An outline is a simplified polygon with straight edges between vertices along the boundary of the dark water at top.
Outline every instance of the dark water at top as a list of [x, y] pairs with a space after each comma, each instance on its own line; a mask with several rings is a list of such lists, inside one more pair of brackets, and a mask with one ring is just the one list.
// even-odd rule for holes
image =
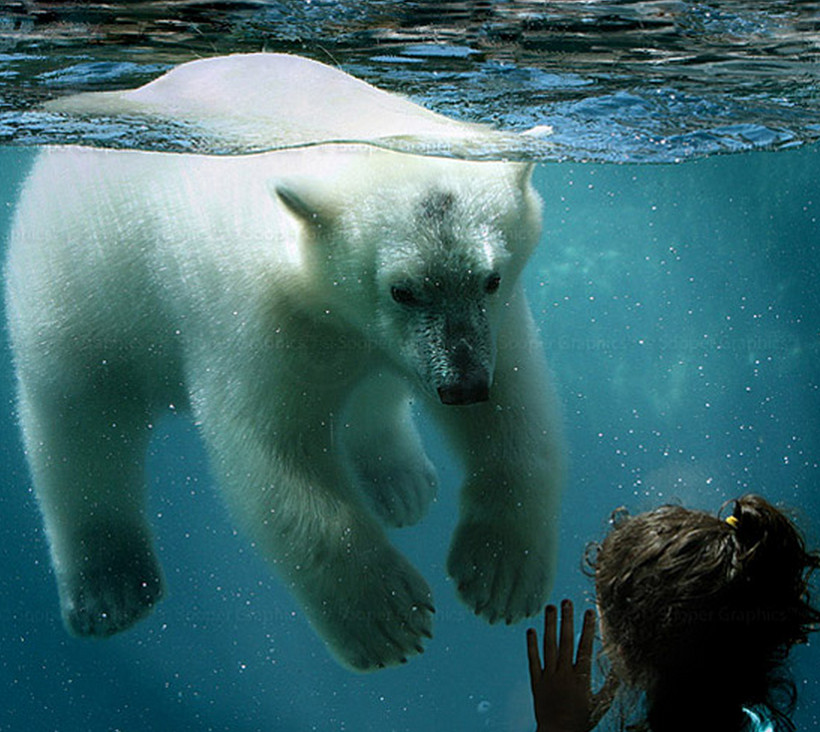
[[[563, 405], [570, 468], [562, 509], [560, 569], [552, 599], [572, 596], [580, 607], [591, 601], [591, 584], [579, 569], [585, 545], [605, 533], [610, 512], [622, 504], [637, 512], [671, 500], [715, 512], [724, 500], [752, 490], [794, 508], [814, 547], [820, 545], [820, 147], [818, 3], [754, 2], [472, 2], [314, 2], [5, 3], [0, 10], [0, 142], [0, 224], [4, 246], [15, 199], [34, 157], [33, 144], [60, 142], [207, 152], [209, 141], [186, 138], [184, 129], [147, 126], [140, 120], [79, 120], [44, 114], [36, 105], [67, 93], [137, 87], [184, 60], [233, 52], [287, 51], [321, 60], [449, 115], [514, 130], [553, 125], [552, 147], [539, 150], [534, 182], [545, 202], [542, 243], [522, 276]], [[439, 497], [421, 524], [390, 535], [430, 582], [436, 599], [435, 638], [407, 666], [361, 677], [339, 667], [310, 629], [299, 606], [236, 529], [216, 492], [195, 427], [180, 417], [156, 425], [149, 459], [150, 515], [170, 591], [153, 615], [125, 634], [97, 643], [67, 637], [60, 623], [54, 580], [14, 416], [14, 379], [5, 328], [0, 334], [0, 511], [5, 523], [0, 548], [0, 732], [186, 732], [190, 731], [375, 732], [532, 731], [533, 725], [524, 654], [524, 625], [490, 628], [458, 602], [443, 565], [457, 513], [459, 471], [426, 421], [423, 434], [440, 473]], [[817, 639], [792, 653], [800, 700], [795, 720], [800, 732], [820, 729], [820, 654]]]
[[555, 130], [549, 146], [529, 151], [539, 159], [674, 160], [716, 152], [793, 146], [820, 137], [818, 75], [820, 4], [814, 2], [679, 2], [672, 0], [633, 2], [339, 2], [292, 0], [281, 2], [135, 2], [131, 3], [11, 2], [0, 8], [0, 140], [31, 144], [69, 140], [99, 145], [241, 153], [223, 148], [209, 150], [208, 140], [186, 141], [177, 128], [161, 129], [97, 120], [91, 125], [36, 112], [37, 103], [72, 92], [137, 87], [178, 63], [207, 56], [264, 50], [297, 53], [337, 66], [369, 82], [457, 118], [517, 130], [550, 124]]

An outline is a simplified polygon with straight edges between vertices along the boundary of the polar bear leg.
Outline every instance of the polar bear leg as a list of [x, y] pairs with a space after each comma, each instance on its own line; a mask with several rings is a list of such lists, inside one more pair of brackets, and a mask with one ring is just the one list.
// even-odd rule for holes
[[283, 581], [303, 605], [311, 623], [343, 665], [363, 671], [399, 664], [423, 650], [424, 639], [431, 636], [433, 607], [430, 589], [418, 571], [389, 543], [383, 530], [362, 504], [340, 458], [335, 440], [339, 433], [337, 410], [345, 400], [317, 387], [310, 391], [284, 385], [270, 392], [277, 395], [278, 419], [263, 419], [271, 414], [252, 389], [246, 393], [236, 381], [229, 400], [224, 397], [226, 378], [214, 370], [204, 373], [195, 391], [201, 398], [194, 400], [195, 417], [201, 428], [226, 499], [261, 553], [275, 567]]
[[67, 393], [52, 385], [42, 389], [22, 381], [20, 386], [19, 411], [37, 496], [43, 514], [58, 585], [62, 613], [67, 629], [77, 636], [107, 636], [127, 628], [148, 613], [161, 596], [163, 584], [160, 569], [151, 545], [150, 532], [143, 516], [144, 487], [143, 466], [148, 436], [146, 411], [134, 401], [133, 394], [115, 393], [98, 384], [95, 388]]
[[422, 518], [436, 493], [437, 479], [435, 469], [425, 453], [413, 420], [408, 390], [399, 378], [383, 374], [368, 379], [353, 394], [345, 421], [344, 438], [354, 478], [371, 510], [387, 525], [396, 526], [413, 525]]
[[513, 297], [499, 338], [496, 368], [489, 401], [463, 409], [440, 407], [437, 411], [443, 426], [464, 457], [467, 477], [461, 493], [460, 521], [451, 544], [447, 566], [462, 600], [491, 623], [502, 620], [511, 623], [540, 612], [554, 581], [558, 543], [558, 523], [564, 459], [559, 414], [536, 329], [521, 291]]

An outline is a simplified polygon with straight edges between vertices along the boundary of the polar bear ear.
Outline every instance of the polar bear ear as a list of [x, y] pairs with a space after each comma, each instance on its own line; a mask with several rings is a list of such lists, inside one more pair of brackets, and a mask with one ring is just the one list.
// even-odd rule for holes
[[270, 185], [271, 190], [291, 213], [299, 219], [312, 227], [321, 228], [331, 225], [336, 216], [336, 207], [331, 193], [316, 188], [315, 184], [305, 182], [273, 181]]
[[530, 181], [534, 168], [534, 163], [530, 162], [518, 164], [517, 173], [517, 180], [520, 187], [525, 187]]

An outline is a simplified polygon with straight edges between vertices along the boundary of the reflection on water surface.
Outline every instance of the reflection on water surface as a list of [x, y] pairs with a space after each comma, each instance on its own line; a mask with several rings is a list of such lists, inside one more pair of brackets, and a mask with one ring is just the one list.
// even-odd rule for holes
[[[554, 148], [540, 156], [611, 160], [673, 160], [712, 152], [793, 145], [820, 135], [817, 93], [820, 3], [814, 2], [543, 2], [291, 2], [139, 2], [114, 6], [103, 3], [8, 3], [0, 14], [0, 72], [4, 81], [0, 110], [0, 141], [29, 142], [82, 141], [87, 132], [68, 122], [32, 113], [33, 104], [74, 91], [137, 87], [179, 62], [206, 56], [263, 50], [296, 53], [332, 64], [387, 90], [402, 92], [430, 108], [463, 119], [519, 130], [538, 125], [555, 126]], [[143, 130], [111, 125], [105, 142], [96, 138], [92, 143], [172, 149], [177, 130]]]

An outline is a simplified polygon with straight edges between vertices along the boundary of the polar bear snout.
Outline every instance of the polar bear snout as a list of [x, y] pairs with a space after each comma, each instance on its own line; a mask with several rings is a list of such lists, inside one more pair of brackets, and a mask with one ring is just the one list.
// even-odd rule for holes
[[482, 314], [475, 323], [470, 323], [445, 321], [444, 327], [443, 348], [438, 354], [439, 369], [435, 381], [435, 388], [441, 402], [446, 405], [467, 405], [488, 401], [492, 379], [492, 366], [491, 339], [488, 320]]
[[486, 371], [472, 373], [456, 382], [438, 387], [437, 391], [441, 402], [446, 405], [466, 405], [483, 402], [489, 400], [489, 391], [490, 385], [489, 376]]

